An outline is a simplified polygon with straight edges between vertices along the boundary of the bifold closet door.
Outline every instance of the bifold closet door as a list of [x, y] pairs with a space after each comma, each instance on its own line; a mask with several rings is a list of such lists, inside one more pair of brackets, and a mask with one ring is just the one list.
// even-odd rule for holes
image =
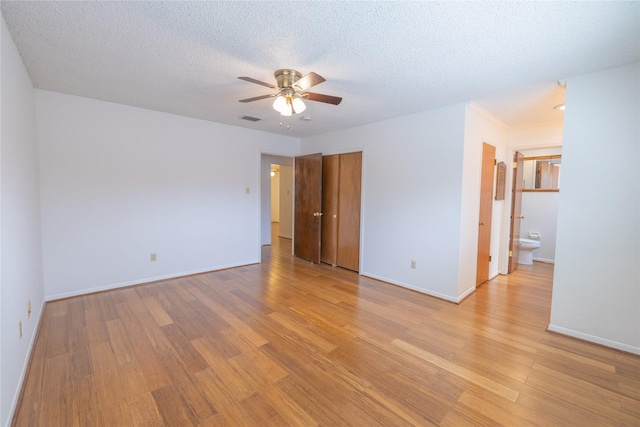
[[359, 272], [360, 217], [361, 201], [362, 152], [339, 154], [339, 171], [337, 229], [337, 256], [336, 265]]
[[321, 261], [333, 266], [337, 266], [338, 223], [337, 219], [338, 211], [339, 177], [339, 155], [329, 155], [322, 158], [322, 186], [323, 190], [322, 197], [322, 210], [323, 214], [322, 218], [321, 237]]
[[320, 263], [321, 251], [322, 183], [322, 153], [295, 157], [295, 174], [294, 231], [294, 255], [316, 263]]

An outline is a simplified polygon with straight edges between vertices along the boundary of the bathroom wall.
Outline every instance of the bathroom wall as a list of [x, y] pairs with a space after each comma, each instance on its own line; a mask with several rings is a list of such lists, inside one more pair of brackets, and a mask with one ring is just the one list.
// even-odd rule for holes
[[[544, 262], [555, 263], [555, 248], [559, 192], [523, 192], [522, 197], [522, 215], [526, 217], [521, 221], [521, 236], [525, 238], [529, 238], [529, 232], [536, 232], [540, 233], [541, 247], [533, 252], [534, 260]], [[527, 157], [562, 154], [562, 150], [559, 146], [558, 148], [550, 148], [520, 151]]]
[[541, 247], [533, 252], [534, 260], [545, 262], [555, 262], [555, 248], [559, 192], [524, 192], [522, 196], [522, 214], [526, 217], [521, 222], [521, 236], [525, 238], [529, 238], [528, 234], [532, 231], [540, 233], [540, 237]]

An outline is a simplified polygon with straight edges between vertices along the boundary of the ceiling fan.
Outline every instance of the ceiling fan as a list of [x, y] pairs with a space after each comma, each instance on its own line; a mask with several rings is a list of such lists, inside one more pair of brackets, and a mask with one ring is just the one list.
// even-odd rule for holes
[[303, 76], [298, 71], [290, 69], [279, 69], [274, 74], [276, 79], [277, 85], [264, 82], [248, 77], [238, 77], [238, 79], [254, 83], [274, 89], [275, 93], [240, 100], [239, 102], [246, 103], [268, 98], [276, 97], [272, 107], [284, 116], [301, 113], [306, 109], [303, 99], [337, 105], [341, 103], [343, 98], [310, 92], [306, 92], [307, 89], [325, 81], [323, 77], [313, 72]]

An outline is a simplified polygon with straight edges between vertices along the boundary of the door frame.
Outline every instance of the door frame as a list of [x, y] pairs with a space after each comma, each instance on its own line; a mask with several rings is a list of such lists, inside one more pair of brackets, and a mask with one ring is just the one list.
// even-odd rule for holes
[[[509, 252], [510, 229], [511, 225], [510, 216], [511, 215], [513, 170], [511, 167], [508, 167], [506, 177], [505, 199], [503, 205], [501, 227], [500, 248], [504, 248], [499, 253], [499, 274], [508, 275], [508, 266], [509, 262], [508, 258]], [[542, 144], [540, 145], [516, 145], [508, 147], [506, 151], [506, 159], [513, 159], [516, 152], [550, 149], [557, 148], [562, 148], [562, 144], [557, 141], [553, 141], [547, 145]]]
[[[258, 251], [260, 263], [261, 261], [261, 247], [267, 245], [271, 244], [271, 178], [270, 174], [271, 170], [270, 164], [276, 164], [288, 166], [293, 166], [293, 161], [294, 155], [288, 154], [278, 154], [261, 152], [259, 159], [259, 192], [260, 196], [259, 207], [259, 231], [258, 235], [259, 239]], [[293, 188], [291, 196], [293, 202]], [[266, 240], [266, 233], [268, 233], [268, 239]]]
[[[270, 164], [279, 162], [268, 162], [265, 167], [265, 156], [270, 157], [279, 157], [292, 160], [290, 166], [294, 166], [294, 157], [305, 154], [299, 153], [284, 153], [260, 152], [258, 167], [260, 171], [259, 188], [260, 186], [260, 206], [258, 207], [260, 215], [258, 238], [258, 261], [262, 261], [261, 254], [263, 225], [265, 221], [264, 214], [268, 215], [269, 229], [270, 231], [270, 202], [271, 186], [265, 184], [270, 182]], [[362, 152], [361, 190], [360, 219], [360, 233], [359, 250], [360, 256], [358, 274], [362, 274], [362, 265], [366, 255], [363, 251], [364, 233], [366, 222], [366, 217], [364, 210], [366, 195], [366, 148], [361, 146], [340, 150], [333, 150], [322, 152], [323, 155], [344, 154], [358, 152]], [[292, 215], [293, 217], [295, 206], [295, 200], [292, 201]], [[295, 194], [295, 178], [294, 180], [292, 194]], [[292, 229], [292, 240], [296, 238]], [[265, 202], [269, 208], [265, 211]], [[291, 253], [293, 254], [293, 244]]]
[[511, 211], [509, 216], [510, 220], [509, 242], [507, 260], [507, 268], [509, 274], [515, 271], [518, 267], [519, 251], [519, 247], [515, 240], [520, 238], [520, 231], [522, 215], [522, 182], [518, 182], [518, 177], [522, 178], [523, 168], [523, 154], [519, 151], [515, 151], [514, 154], [511, 167], [512, 171], [511, 206]]

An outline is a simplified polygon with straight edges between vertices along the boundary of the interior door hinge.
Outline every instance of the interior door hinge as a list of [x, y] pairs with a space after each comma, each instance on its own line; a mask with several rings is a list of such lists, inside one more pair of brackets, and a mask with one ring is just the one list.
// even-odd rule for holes
[[511, 251], [509, 251], [509, 257], [513, 257], [513, 252]]
[[513, 169], [517, 169], [517, 162], [513, 162], [512, 167]]
[[489, 262], [493, 261], [492, 260], [492, 256], [490, 254], [489, 258]]
[[497, 165], [497, 159], [494, 159], [494, 166]]

